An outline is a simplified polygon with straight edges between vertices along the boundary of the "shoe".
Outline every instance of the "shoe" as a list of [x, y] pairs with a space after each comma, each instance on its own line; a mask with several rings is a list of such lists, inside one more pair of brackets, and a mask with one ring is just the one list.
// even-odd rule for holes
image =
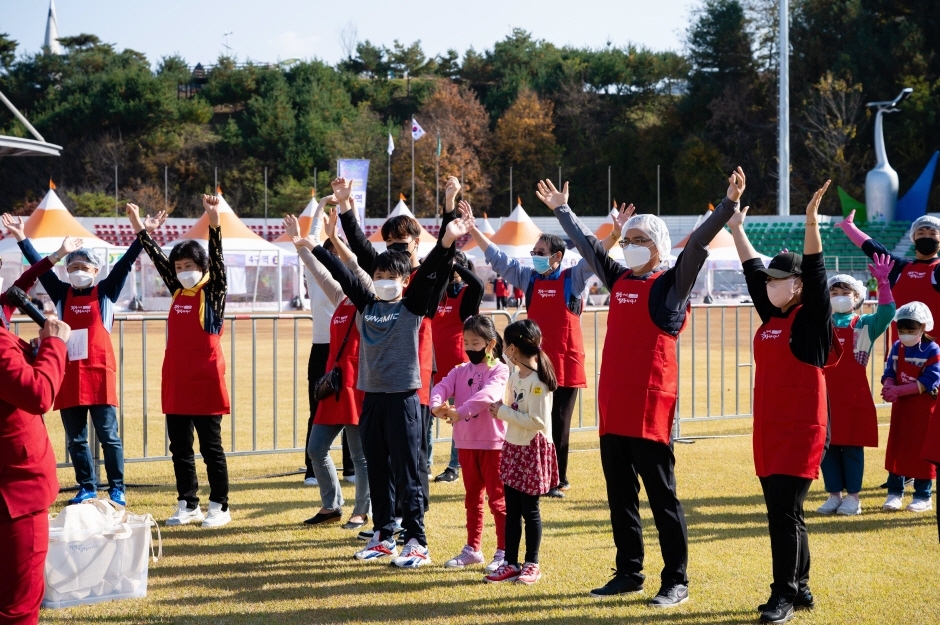
[[69, 505], [79, 504], [87, 500], [96, 499], [97, 495], [95, 488], [90, 489], [82, 486], [74, 497], [68, 501]]
[[305, 477], [303, 484], [306, 486], [318, 486], [318, 482], [316, 478], [314, 477], [307, 477], [306, 479]]
[[459, 469], [454, 469], [448, 466], [442, 473], [434, 478], [434, 482], [453, 482], [458, 480], [459, 476]]
[[[393, 565], [400, 568], [415, 569], [431, 563], [428, 547], [419, 544], [416, 539], [410, 539], [405, 546], [400, 555], [392, 560]], [[481, 555], [481, 563], [482, 561], [482, 553]]]
[[554, 498], [564, 498], [565, 494], [557, 487], [555, 487], [547, 491], [546, 496]]
[[223, 504], [210, 501], [205, 519], [202, 524], [202, 527], [211, 528], [221, 527], [231, 522], [231, 518], [230, 509], [223, 510]]
[[364, 521], [360, 522], [354, 522], [351, 520], [347, 521], [343, 526], [342, 524], [342, 529], [347, 530], [355, 530], [360, 528], [364, 526], [368, 521], [368, 516], [363, 516]]
[[772, 595], [761, 612], [760, 623], [779, 625], [786, 623], [792, 619], [794, 614], [794, 606], [784, 597], [777, 595]]
[[567, 492], [571, 487], [570, 483], [566, 482], [562, 482], [557, 488], [563, 492]]
[[836, 513], [843, 516], [854, 516], [862, 514], [862, 508], [860, 503], [860, 499], [858, 495], [848, 495], [843, 500]]
[[337, 509], [324, 513], [319, 513], [319, 512], [312, 517], [303, 521], [303, 524], [312, 526], [321, 524], [336, 523], [340, 521], [342, 516], [341, 510]]
[[663, 585], [655, 597], [650, 601], [648, 605], [655, 608], [671, 608], [676, 607], [688, 601], [689, 597], [688, 586], [683, 584], [676, 584], [669, 586]]
[[883, 504], [882, 509], [886, 511], [899, 511], [902, 506], [902, 496], [889, 494], [886, 499], [885, 503]]
[[932, 499], [919, 499], [915, 498], [905, 509], [910, 512], [914, 512], [918, 513], [932, 510]]
[[356, 483], [356, 476], [354, 475], [348, 475], [341, 478], [345, 481], [354, 484]]
[[829, 494], [827, 501], [817, 508], [816, 513], [824, 515], [831, 515], [836, 514], [843, 502], [843, 499], [840, 492], [839, 494]]
[[638, 583], [627, 574], [620, 574], [615, 570], [612, 578], [602, 587], [591, 590], [589, 594], [593, 597], [598, 598], [603, 598], [628, 594], [634, 594], [642, 592], [644, 588], [642, 582]]
[[522, 570], [518, 567], [504, 562], [492, 573], [484, 577], [485, 582], [490, 583], [513, 582], [518, 578]]
[[354, 554], [355, 558], [363, 561], [376, 560], [388, 557], [395, 558], [398, 554], [398, 550], [393, 538], [381, 542], [376, 534], [369, 542], [366, 547]]
[[[799, 591], [793, 602], [793, 606], [794, 610], [813, 610], [815, 606], [814, 598], [809, 588], [805, 588]], [[769, 604], [765, 603], [758, 606], [757, 611], [762, 612], [766, 610]]]
[[[366, 541], [370, 541], [373, 537], [374, 532], [369, 530], [365, 530], [360, 532], [357, 536], [358, 540]], [[400, 536], [404, 531], [402, 526], [396, 525], [393, 531], [393, 536]]]
[[533, 584], [539, 581], [541, 577], [540, 566], [536, 563], [532, 563], [528, 562], [523, 565], [519, 575], [514, 582], [529, 585]]
[[499, 567], [505, 560], [505, 554], [503, 550], [497, 549], [495, 552], [492, 560], [485, 568], [486, 573], [492, 573], [496, 571]]
[[176, 512], [166, 520], [166, 526], [174, 526], [185, 525], [194, 522], [203, 522], [205, 518], [199, 506], [192, 509], [188, 508], [188, 503], [184, 500], [179, 500]]
[[121, 506], [126, 508], [126, 499], [125, 492], [118, 488], [113, 488], [109, 490], [109, 498], [113, 503]]
[[470, 566], [484, 563], [484, 558], [482, 552], [473, 550], [472, 546], [466, 545], [461, 552], [455, 557], [445, 562], [444, 567], [452, 569], [461, 569]]

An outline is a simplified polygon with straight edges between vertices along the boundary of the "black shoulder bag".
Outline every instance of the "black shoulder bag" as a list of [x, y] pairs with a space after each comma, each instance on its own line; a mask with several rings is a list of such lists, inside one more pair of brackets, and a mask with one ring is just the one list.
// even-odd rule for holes
[[354, 316], [336, 356], [333, 368], [319, 379], [317, 381], [314, 386], [314, 394], [317, 401], [322, 401], [332, 395], [339, 401], [339, 397], [342, 386], [342, 371], [337, 365], [345, 348], [351, 331], [356, 322]]

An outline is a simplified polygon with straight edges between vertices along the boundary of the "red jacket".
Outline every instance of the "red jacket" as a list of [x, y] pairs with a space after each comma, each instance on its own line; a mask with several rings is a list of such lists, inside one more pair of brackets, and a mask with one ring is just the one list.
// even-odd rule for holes
[[30, 345], [5, 329], [0, 328], [0, 517], [16, 518], [28, 514], [46, 510], [56, 499], [59, 487], [56, 476], [56, 459], [41, 415], [52, 409], [54, 399], [63, 381], [67, 354], [65, 342], [54, 338], [43, 341], [34, 358]]

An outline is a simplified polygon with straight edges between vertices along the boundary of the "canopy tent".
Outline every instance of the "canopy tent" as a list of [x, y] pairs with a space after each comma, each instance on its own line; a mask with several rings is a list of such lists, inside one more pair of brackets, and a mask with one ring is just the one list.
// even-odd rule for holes
[[[434, 247], [438, 239], [432, 235], [421, 225], [421, 233], [419, 237], [418, 256], [423, 257], [429, 253]], [[400, 196], [400, 199], [398, 203], [389, 214], [386, 221], [394, 217], [402, 215], [414, 218], [414, 214], [410, 210], [404, 201], [404, 196]], [[381, 228], [367, 238], [378, 253], [386, 250], [386, 245], [382, 237]]]
[[[609, 214], [608, 218], [598, 227], [594, 234], [600, 242], [609, 237], [614, 227], [614, 221], [619, 215], [619, 211], [614, 207]], [[623, 251], [618, 243], [609, 252], [609, 256], [619, 261], [623, 261]]]
[[[531, 251], [542, 233], [525, 211], [520, 201], [510, 215], [497, 231], [489, 239], [511, 258], [524, 259], [529, 259]], [[477, 259], [482, 259], [484, 255], [478, 247], [465, 246], [463, 250], [467, 255]]]
[[[489, 239], [492, 239], [492, 236], [496, 231], [489, 221], [485, 213], [484, 212], [482, 221], [480, 221], [477, 227], [480, 232]], [[469, 239], [465, 245], [460, 250], [466, 253], [466, 252], [478, 247], [476, 243], [473, 239]]]
[[[310, 200], [298, 217], [298, 225], [301, 237], [306, 237], [310, 234], [313, 224], [313, 216], [316, 210], [318, 203], [315, 196], [315, 191], [312, 190]], [[273, 243], [282, 248], [292, 252], [295, 250], [291, 237], [285, 232], [275, 239]], [[321, 243], [327, 239], [324, 229], [321, 229], [320, 238]]]

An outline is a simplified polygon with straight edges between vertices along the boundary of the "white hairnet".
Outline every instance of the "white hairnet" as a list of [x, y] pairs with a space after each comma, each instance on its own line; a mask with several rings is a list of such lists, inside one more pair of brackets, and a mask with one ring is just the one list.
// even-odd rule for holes
[[96, 268], [100, 268], [101, 263], [96, 253], [90, 249], [79, 249], [70, 253], [66, 257], [66, 267], [75, 261], [86, 263]]
[[931, 313], [926, 304], [914, 301], [904, 305], [897, 309], [894, 321], [907, 320], [912, 320], [925, 325], [925, 331], [930, 332], [933, 328], [933, 318]]
[[864, 301], [867, 291], [866, 287], [862, 282], [847, 274], [838, 274], [828, 279], [827, 288], [831, 289], [836, 283], [843, 283], [847, 285], [857, 293], [860, 302]]
[[928, 215], [924, 215], [915, 220], [912, 225], [910, 237], [913, 242], [914, 238], [914, 234], [917, 229], [921, 227], [927, 227], [936, 230], [940, 233], [940, 219]]
[[622, 235], [623, 239], [627, 239], [627, 231], [632, 228], [639, 229], [651, 239], [658, 251], [660, 260], [663, 261], [669, 256], [671, 248], [671, 239], [666, 224], [659, 217], [649, 214], [639, 214], [631, 217], [622, 228]]

